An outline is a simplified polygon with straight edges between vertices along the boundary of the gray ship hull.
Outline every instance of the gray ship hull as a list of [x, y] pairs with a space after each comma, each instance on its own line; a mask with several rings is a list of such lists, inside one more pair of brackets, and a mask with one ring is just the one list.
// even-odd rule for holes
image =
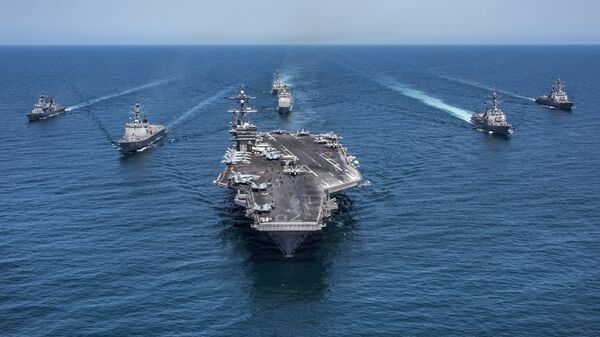
[[510, 126], [492, 126], [478, 122], [478, 121], [472, 119], [471, 122], [479, 129], [497, 134], [506, 136], [510, 136]]
[[28, 113], [27, 115], [29, 122], [31, 122], [48, 119], [62, 114], [66, 111], [65, 108], [61, 108], [50, 112], [40, 113]]
[[542, 105], [555, 108], [562, 110], [568, 111], [572, 111], [574, 104], [573, 102], [566, 102], [562, 103], [553, 101], [543, 97], [539, 97], [535, 99], [535, 102], [541, 105]]
[[119, 142], [121, 152], [125, 153], [129, 153], [137, 151], [147, 147], [155, 143], [165, 136], [165, 129], [164, 129], [146, 139], [138, 141], [132, 142]]
[[292, 110], [291, 107], [278, 107], [278, 112], [281, 114], [286, 114], [291, 113]]
[[[238, 191], [234, 202], [246, 209], [246, 216], [253, 220], [250, 228], [269, 235], [286, 257], [292, 257], [297, 249], [309, 235], [320, 233], [326, 226], [326, 220], [338, 209], [334, 194], [358, 186], [362, 180], [360, 172], [349, 160], [345, 150], [341, 145], [333, 147], [317, 142], [317, 136], [308, 134], [303, 135], [282, 131], [261, 133], [263, 141], [283, 155], [296, 157], [296, 167], [302, 169], [302, 173], [296, 175], [287, 173], [281, 159], [272, 161], [259, 153], [247, 153], [246, 160], [233, 165], [228, 165], [215, 181], [217, 185]], [[258, 189], [249, 183], [237, 183], [231, 178], [234, 173], [250, 175], [254, 184], [266, 184], [265, 189]], [[265, 205], [272, 205], [264, 211], [261, 207]]]
[[293, 257], [296, 250], [304, 241], [311, 232], [307, 231], [272, 231], [268, 233], [269, 235], [277, 245], [285, 257]]

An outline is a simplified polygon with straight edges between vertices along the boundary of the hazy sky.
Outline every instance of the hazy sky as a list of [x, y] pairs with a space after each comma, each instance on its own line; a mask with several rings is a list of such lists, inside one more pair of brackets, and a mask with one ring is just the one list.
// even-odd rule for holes
[[352, 43], [552, 43], [600, 43], [600, 0], [349, 0], [245, 0], [170, 0], [0, 0], [0, 44], [224, 44]]

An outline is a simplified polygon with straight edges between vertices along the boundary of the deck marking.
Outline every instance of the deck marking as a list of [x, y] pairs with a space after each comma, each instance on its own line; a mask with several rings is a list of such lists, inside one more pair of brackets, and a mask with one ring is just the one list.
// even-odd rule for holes
[[324, 154], [320, 154], [321, 157], [327, 161], [337, 169], [338, 169], [338, 170], [343, 172], [343, 170], [334, 162], [330, 159], [324, 156], [322, 155]]

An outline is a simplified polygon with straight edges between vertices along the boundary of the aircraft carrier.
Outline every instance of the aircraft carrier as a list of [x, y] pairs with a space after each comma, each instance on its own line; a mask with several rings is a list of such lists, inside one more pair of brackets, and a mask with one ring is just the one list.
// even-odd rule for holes
[[253, 221], [251, 226], [254, 230], [268, 233], [286, 257], [291, 257], [307, 236], [321, 231], [326, 225], [326, 221], [338, 207], [334, 194], [361, 185], [362, 177], [358, 169], [359, 163], [340, 143], [341, 137], [333, 132], [315, 135], [303, 130], [296, 132], [279, 130], [268, 132], [259, 132], [256, 126], [245, 119], [248, 113], [257, 111], [248, 106], [248, 101], [253, 98], [247, 95], [243, 89], [234, 98], [240, 105], [239, 109], [229, 110], [233, 115], [230, 133], [234, 143], [226, 152], [223, 162], [227, 165], [215, 181], [217, 185], [235, 190], [235, 203], [245, 208], [245, 214]]

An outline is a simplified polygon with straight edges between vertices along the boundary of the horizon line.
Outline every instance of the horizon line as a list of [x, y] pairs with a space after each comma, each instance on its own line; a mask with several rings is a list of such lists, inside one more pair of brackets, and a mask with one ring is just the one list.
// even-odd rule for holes
[[0, 47], [92, 47], [96, 46], [101, 47], [115, 47], [122, 46], [126, 47], [163, 46], [180, 46], [184, 47], [188, 46], [192, 47], [211, 46], [600, 46], [600, 43], [541, 43], [537, 42], [527, 43], [434, 43], [361, 43], [343, 43], [329, 42], [327, 43], [88, 43], [81, 44], [73, 43], [59, 43], [55, 44], [39, 43], [30, 43], [4, 44], [0, 43]]

